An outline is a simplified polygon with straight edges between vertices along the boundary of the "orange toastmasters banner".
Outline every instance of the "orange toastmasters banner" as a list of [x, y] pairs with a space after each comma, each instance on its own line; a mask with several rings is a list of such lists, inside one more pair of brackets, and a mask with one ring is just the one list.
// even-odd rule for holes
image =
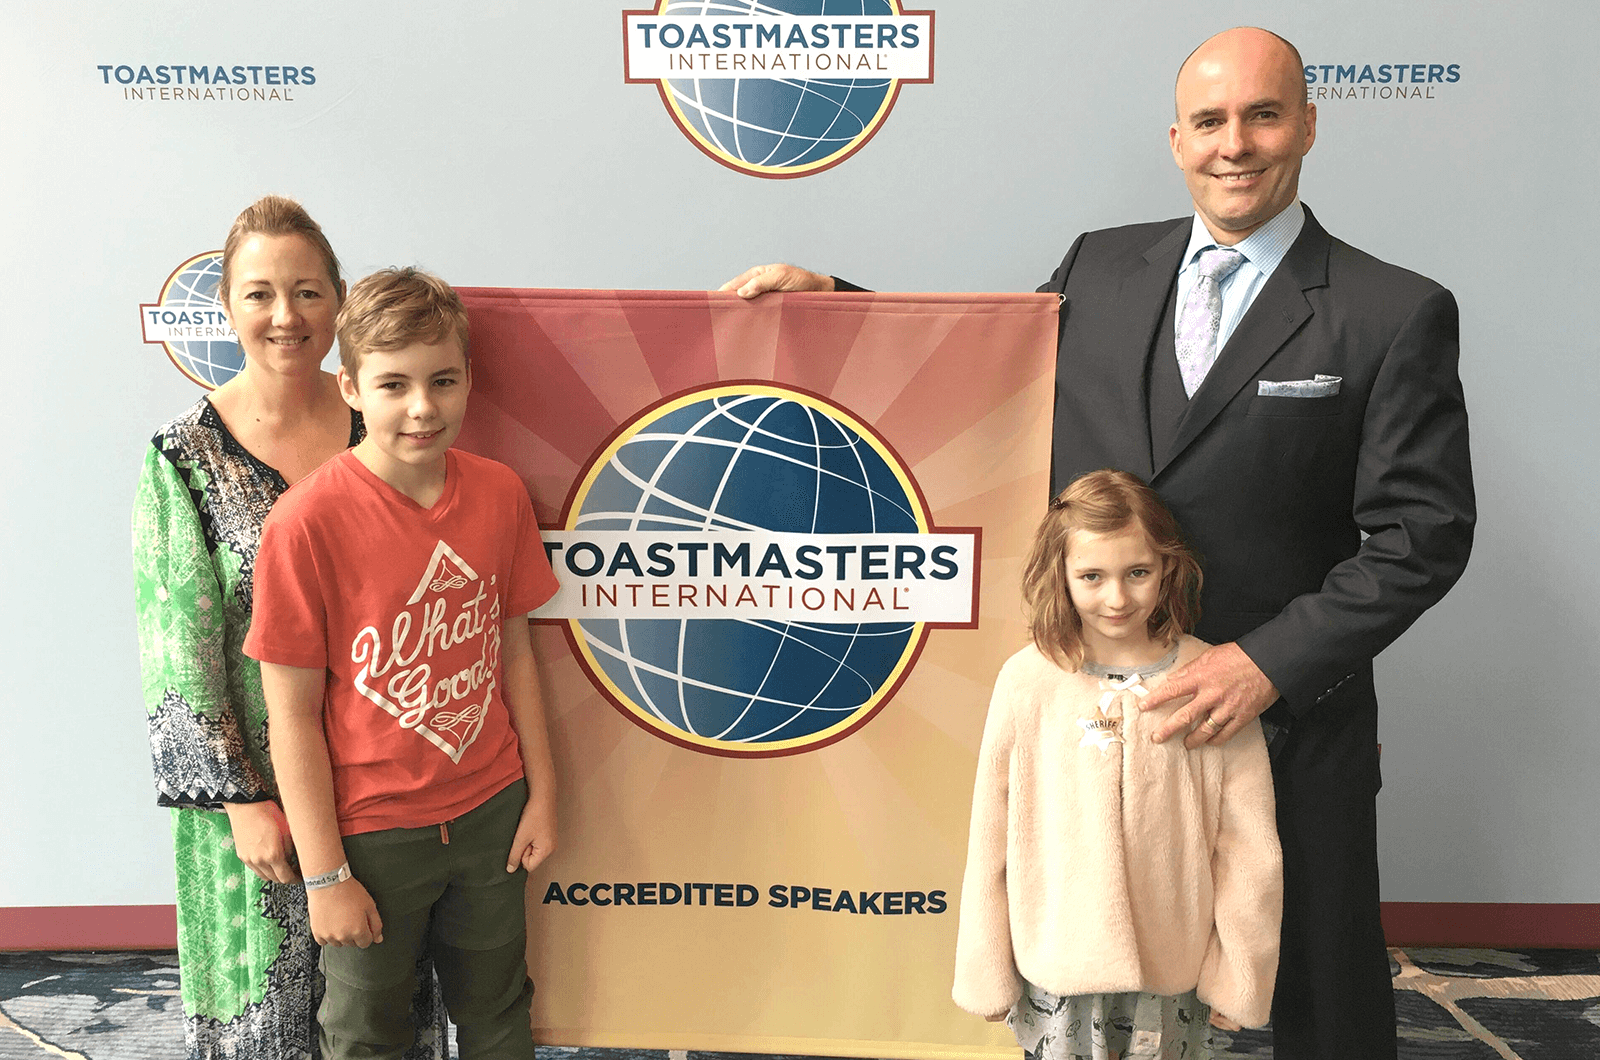
[[1014, 1056], [1008, 1033], [959, 1012], [948, 998], [975, 758], [992, 681], [1004, 659], [1025, 642], [1017, 583], [1027, 544], [1047, 501], [1056, 299], [1037, 295], [770, 295], [750, 304], [719, 294], [463, 289], [471, 319], [474, 388], [461, 446], [511, 464], [528, 484], [562, 591], [533, 617], [560, 786], [561, 847], [529, 884], [535, 1035], [546, 1044], [891, 1057]]

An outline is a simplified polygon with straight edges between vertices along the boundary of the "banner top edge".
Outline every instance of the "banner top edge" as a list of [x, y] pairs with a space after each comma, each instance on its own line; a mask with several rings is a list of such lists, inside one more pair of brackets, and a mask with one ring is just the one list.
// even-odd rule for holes
[[752, 308], [769, 307], [792, 300], [814, 310], [837, 309], [855, 311], [868, 304], [880, 309], [898, 304], [928, 306], [939, 305], [1018, 309], [1030, 312], [1054, 312], [1060, 302], [1055, 295], [1026, 292], [798, 292], [772, 293], [750, 302], [732, 293], [686, 290], [623, 290], [487, 287], [460, 286], [455, 289], [464, 302], [493, 303], [500, 302], [589, 305], [600, 301], [625, 304], [678, 303], [725, 307], [748, 303]]

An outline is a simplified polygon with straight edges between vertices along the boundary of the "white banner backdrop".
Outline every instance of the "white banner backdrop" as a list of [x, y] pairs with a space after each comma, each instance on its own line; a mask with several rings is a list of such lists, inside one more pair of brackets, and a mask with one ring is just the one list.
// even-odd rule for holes
[[1600, 630], [1600, 472], [1589, 437], [1600, 380], [1589, 256], [1600, 226], [1589, 202], [1600, 160], [1592, 119], [1599, 15], [1587, 0], [1543, 4], [1360, 1], [1296, 8], [1236, 1], [1180, 10], [1167, 3], [938, 3], [934, 80], [903, 90], [871, 140], [839, 165], [796, 180], [761, 180], [716, 163], [679, 128], [654, 87], [625, 81], [622, 4], [531, 5], [494, 0], [465, 7], [363, 0], [265, 19], [245, 7], [83, 2], [9, 4], [0, 34], [0, 125], [9, 149], [0, 184], [8, 210], [0, 289], [10, 324], [7, 419], [13, 446], [0, 495], [4, 740], [0, 740], [0, 906], [160, 904], [172, 899], [166, 816], [154, 807], [138, 692], [127, 518], [138, 461], [152, 431], [200, 393], [157, 344], [162, 328], [216, 325], [144, 315], [192, 258], [218, 247], [235, 212], [266, 191], [299, 196], [326, 228], [353, 277], [390, 263], [418, 263], [466, 286], [710, 288], [755, 262], [791, 259], [887, 290], [1032, 290], [1083, 229], [1181, 215], [1188, 201], [1166, 147], [1173, 72], [1196, 42], [1231, 23], [1265, 23], [1298, 43], [1311, 70], [1320, 132], [1301, 192], [1335, 236], [1449, 285], [1462, 303], [1463, 358], [1482, 514], [1477, 550], [1461, 586], [1378, 662], [1386, 786], [1382, 801], [1385, 898], [1403, 901], [1600, 902], [1600, 863], [1589, 809], [1600, 801], [1592, 755], [1600, 730], [1584, 666]]

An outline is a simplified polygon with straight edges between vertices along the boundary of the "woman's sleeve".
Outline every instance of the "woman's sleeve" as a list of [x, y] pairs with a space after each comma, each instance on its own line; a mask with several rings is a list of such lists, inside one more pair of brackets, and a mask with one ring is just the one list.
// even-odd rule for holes
[[1221, 749], [1224, 771], [1218, 837], [1212, 856], [1214, 924], [1197, 986], [1200, 999], [1243, 1026], [1259, 1027], [1268, 1022], [1278, 962], [1283, 893], [1280, 848], [1270, 765], [1259, 723], [1254, 721]]
[[960, 902], [953, 999], [959, 1007], [985, 1018], [1009, 1011], [1021, 995], [1022, 983], [1015, 965], [1010, 929], [1006, 868], [1009, 807], [1010, 764], [1013, 739], [1011, 704], [1014, 694], [1009, 667], [1001, 672], [992, 696], [979, 755], [973, 802], [968, 852]]
[[247, 755], [236, 712], [228, 697], [228, 657], [223, 596], [206, 543], [196, 502], [183, 471], [154, 443], [147, 452], [134, 505], [133, 550], [142, 679], [158, 802], [166, 806], [219, 808], [222, 803], [261, 801], [271, 797], [271, 787]]

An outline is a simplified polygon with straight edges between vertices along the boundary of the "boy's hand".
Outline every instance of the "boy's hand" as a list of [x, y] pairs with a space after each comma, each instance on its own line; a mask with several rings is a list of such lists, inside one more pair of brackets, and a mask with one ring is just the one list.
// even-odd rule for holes
[[371, 896], [358, 880], [351, 878], [333, 886], [307, 891], [311, 929], [316, 942], [325, 946], [355, 946], [362, 949], [383, 941], [381, 919]]
[[285, 884], [298, 882], [301, 878], [293, 863], [294, 849], [286, 818], [277, 803], [269, 800], [264, 802], [223, 804], [229, 819], [236, 854], [242, 863], [264, 881]]
[[1211, 1025], [1219, 1029], [1231, 1032], [1236, 1032], [1242, 1029], [1241, 1025], [1233, 1021], [1215, 1010], [1213, 1010], [1209, 1021]]
[[554, 851], [556, 840], [556, 828], [554, 808], [551, 800], [537, 797], [530, 797], [523, 809], [510, 849], [506, 869], [508, 873], [514, 872], [519, 866], [531, 872]]
[[1005, 1021], [1009, 1015], [1009, 1011], [991, 1015], [988, 1015], [984, 1017], [986, 1021], [992, 1023]]

